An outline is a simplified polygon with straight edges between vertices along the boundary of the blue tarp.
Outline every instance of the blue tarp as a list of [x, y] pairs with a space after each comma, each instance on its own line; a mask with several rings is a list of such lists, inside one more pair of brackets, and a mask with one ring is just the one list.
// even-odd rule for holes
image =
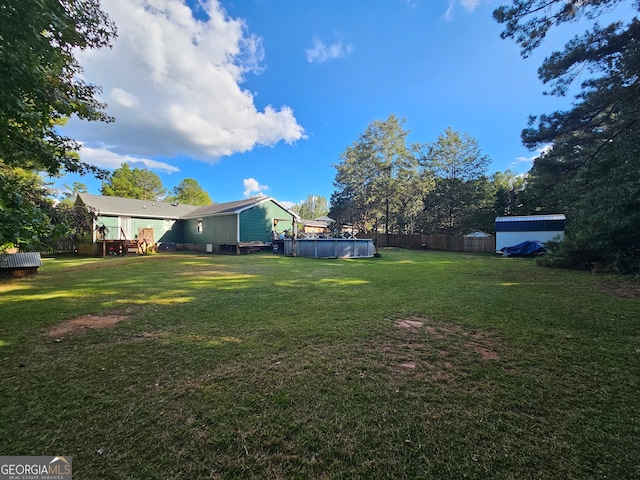
[[546, 250], [543, 244], [537, 241], [526, 241], [516, 245], [503, 248], [502, 251], [503, 256], [530, 256], [540, 254], [545, 252]]

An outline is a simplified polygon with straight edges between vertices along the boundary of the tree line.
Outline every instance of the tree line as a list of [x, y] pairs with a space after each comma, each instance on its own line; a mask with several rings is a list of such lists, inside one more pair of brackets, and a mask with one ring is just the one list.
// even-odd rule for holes
[[159, 176], [150, 170], [142, 168], [131, 168], [126, 162], [119, 167], [102, 183], [100, 192], [102, 195], [151, 201], [159, 201], [200, 206], [209, 205], [213, 203], [209, 195], [195, 179], [189, 178], [183, 179], [168, 193]]
[[482, 153], [477, 141], [469, 135], [447, 128], [434, 142], [407, 144], [408, 131], [404, 126], [405, 120], [392, 115], [383, 121], [373, 121], [359, 138], [341, 154], [334, 183], [335, 190], [331, 198], [331, 217], [342, 223], [349, 223], [359, 230], [388, 233], [445, 233], [450, 235], [493, 230], [494, 217], [519, 213], [522, 209], [519, 199], [525, 184], [524, 178], [510, 171], [487, 174], [490, 163], [489, 157]]

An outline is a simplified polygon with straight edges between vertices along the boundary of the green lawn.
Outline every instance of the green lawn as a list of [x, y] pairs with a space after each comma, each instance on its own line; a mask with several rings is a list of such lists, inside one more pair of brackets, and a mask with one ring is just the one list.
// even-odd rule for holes
[[[0, 455], [72, 455], [75, 479], [323, 478], [530, 479], [640, 479], [640, 337], [640, 285], [628, 279], [538, 267], [532, 259], [385, 249], [381, 258], [361, 260], [319, 260], [260, 254], [233, 256], [162, 254], [138, 257], [46, 259], [37, 277], [0, 281]], [[110, 328], [88, 328], [50, 335], [53, 328], [88, 314], [106, 319], [118, 314], [122, 321]]]

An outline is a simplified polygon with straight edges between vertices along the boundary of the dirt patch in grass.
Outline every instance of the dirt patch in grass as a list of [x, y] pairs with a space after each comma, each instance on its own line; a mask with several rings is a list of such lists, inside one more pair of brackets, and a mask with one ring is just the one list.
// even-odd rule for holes
[[498, 359], [498, 354], [494, 351], [473, 343], [468, 343], [464, 345], [468, 347], [468, 348], [472, 348], [474, 352], [478, 354], [482, 360], [494, 360]]
[[47, 335], [53, 338], [60, 338], [69, 335], [81, 333], [89, 329], [106, 328], [112, 328], [120, 322], [128, 318], [128, 315], [120, 314], [108, 314], [99, 316], [91, 315], [87, 315], [71, 319], [55, 326], [47, 332]]
[[416, 319], [405, 319], [403, 320], [399, 320], [395, 322], [395, 326], [398, 328], [407, 329], [418, 329], [424, 326], [424, 322]]
[[484, 362], [498, 360], [503, 349], [499, 342], [490, 332], [477, 330], [471, 331], [457, 325], [437, 324], [425, 317], [411, 317], [394, 321], [394, 328], [380, 347], [380, 351], [394, 374], [409, 374], [420, 375], [432, 381], [450, 381], [455, 377], [464, 376], [470, 362]]
[[613, 281], [602, 284], [599, 290], [607, 294], [623, 298], [633, 298], [635, 299], [640, 298], [640, 283], [632, 281]]

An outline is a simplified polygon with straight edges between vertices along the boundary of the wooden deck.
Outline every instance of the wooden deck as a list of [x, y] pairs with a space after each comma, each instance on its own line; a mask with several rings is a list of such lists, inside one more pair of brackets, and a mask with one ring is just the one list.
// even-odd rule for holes
[[272, 248], [272, 244], [258, 241], [252, 242], [239, 242], [237, 245], [237, 253], [239, 254], [244, 253], [249, 254], [253, 252], [263, 251], [268, 248]]

